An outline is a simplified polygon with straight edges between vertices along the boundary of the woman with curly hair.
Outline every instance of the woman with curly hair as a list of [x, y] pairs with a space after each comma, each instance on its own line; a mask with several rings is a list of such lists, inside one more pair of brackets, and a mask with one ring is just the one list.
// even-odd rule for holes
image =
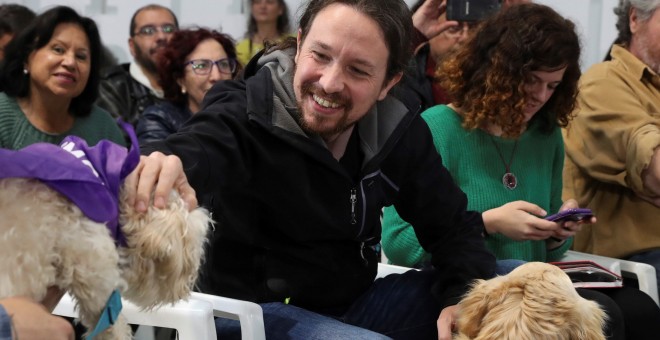
[[[482, 212], [485, 227], [484, 234], [487, 246], [499, 260], [556, 261], [571, 247], [573, 235], [582, 228], [578, 222], [555, 223], [544, 219], [546, 215], [578, 206], [573, 198], [562, 203], [562, 177], [564, 150], [561, 128], [567, 126], [574, 108], [578, 90], [580, 47], [574, 24], [546, 6], [535, 4], [521, 4], [503, 10], [486, 20], [458, 51], [454, 58], [447, 59], [438, 69], [438, 77], [453, 100], [451, 104], [434, 106], [421, 114], [432, 132], [437, 151], [455, 181], [468, 197], [468, 209]], [[633, 287], [609, 290], [615, 301], [601, 292], [580, 289], [581, 295], [599, 302], [609, 315], [608, 338], [623, 338], [625, 329], [629, 339], [644, 339], [646, 334], [658, 334], [656, 322], [644, 322], [636, 315], [641, 308], [656, 318], [660, 317], [660, 310], [648, 296]], [[383, 228], [383, 249], [389, 260], [398, 265], [424, 267], [429, 257], [419, 244], [411, 225], [399, 217], [394, 207], [384, 209]], [[626, 300], [636, 301], [637, 307], [628, 308]], [[585, 223], [596, 222], [594, 217]]]
[[[434, 136], [436, 148], [454, 179], [468, 196], [470, 209], [483, 212], [488, 247], [500, 258], [514, 258], [527, 261], [550, 261], [559, 259], [571, 244], [571, 237], [580, 227], [576, 222], [562, 225], [542, 219], [545, 215], [577, 206], [574, 200], [561, 202], [563, 157], [563, 143], [560, 127], [567, 125], [574, 107], [580, 70], [579, 66], [580, 46], [574, 24], [545, 5], [517, 5], [502, 11], [484, 23], [456, 54], [441, 65], [437, 75], [452, 99], [452, 104], [435, 106], [422, 113]], [[385, 212], [385, 248], [388, 258], [398, 264], [417, 265], [426, 255], [413, 256], [408, 250], [399, 254], [395, 245], [401, 235], [397, 231], [406, 225], [396, 214], [393, 207]]]
[[200, 110], [203, 98], [206, 93], [216, 82], [235, 78], [241, 69], [241, 65], [237, 61], [237, 56], [233, 41], [228, 35], [202, 28], [180, 30], [175, 32], [165, 48], [159, 56], [157, 66], [159, 74], [159, 80], [166, 100], [146, 108], [138, 122], [136, 130], [140, 144], [160, 140], [177, 131], [192, 115]]

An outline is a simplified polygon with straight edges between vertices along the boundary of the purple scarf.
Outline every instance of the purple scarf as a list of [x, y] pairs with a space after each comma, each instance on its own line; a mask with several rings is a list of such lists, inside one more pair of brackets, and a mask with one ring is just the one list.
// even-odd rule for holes
[[132, 125], [120, 121], [118, 122], [129, 135], [131, 142], [130, 150], [105, 139], [91, 148], [84, 140], [75, 136], [67, 136], [59, 146], [48, 143], [36, 143], [19, 150], [0, 149], [0, 178], [31, 178], [38, 179], [76, 204], [87, 217], [94, 221], [106, 224], [111, 234], [119, 244], [126, 244], [118, 224], [119, 210], [119, 191], [122, 182], [136, 167], [140, 159], [137, 140]]

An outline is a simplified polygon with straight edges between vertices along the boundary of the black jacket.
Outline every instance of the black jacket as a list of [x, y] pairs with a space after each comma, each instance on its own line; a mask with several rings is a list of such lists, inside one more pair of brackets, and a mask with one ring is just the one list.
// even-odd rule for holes
[[129, 71], [129, 63], [124, 63], [110, 68], [102, 77], [99, 87], [99, 96], [96, 103], [107, 111], [111, 113], [113, 117], [120, 117], [125, 121], [135, 126], [143, 111], [150, 106], [162, 100], [152, 94], [148, 88], [137, 81], [132, 77]]
[[186, 105], [179, 106], [166, 101], [162, 101], [146, 108], [139, 119], [135, 130], [137, 135], [138, 139], [140, 145], [146, 143], [164, 139], [171, 134], [175, 132], [193, 115]]
[[143, 147], [143, 154], [157, 150], [181, 156], [186, 173], [202, 204], [212, 209], [213, 218], [217, 221], [199, 283], [203, 292], [259, 302], [283, 301], [289, 296], [291, 304], [321, 312], [345, 308], [358, 298], [373, 282], [379, 260], [373, 248], [380, 240], [380, 214], [382, 206], [394, 204], [402, 217], [412, 223], [422, 246], [433, 254], [433, 263], [440, 270], [434, 292], [443, 305], [455, 304], [473, 279], [492, 277], [496, 259], [485, 248], [482, 236], [483, 224], [480, 214], [466, 211], [467, 198], [453, 182], [435, 150], [430, 132], [415, 108], [391, 96], [380, 102], [357, 126], [364, 158], [358, 181], [354, 180], [315, 137], [305, 135], [295, 122], [296, 109], [285, 104], [294, 102], [292, 98], [282, 98], [282, 90], [291, 95], [292, 59], [283, 52], [273, 52], [258, 61], [271, 60], [266, 66], [253, 70], [255, 65], [247, 65], [245, 82], [225, 81], [217, 83], [206, 96], [204, 108], [190, 119], [180, 130], [163, 141]]

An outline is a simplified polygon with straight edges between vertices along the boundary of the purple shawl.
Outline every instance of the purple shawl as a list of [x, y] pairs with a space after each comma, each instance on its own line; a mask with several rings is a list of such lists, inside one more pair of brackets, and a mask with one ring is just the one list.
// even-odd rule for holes
[[0, 149], [0, 178], [31, 178], [38, 179], [76, 204], [87, 217], [94, 221], [106, 224], [111, 234], [120, 245], [125, 243], [118, 224], [119, 210], [119, 192], [122, 181], [136, 168], [140, 158], [137, 139], [131, 125], [120, 121], [119, 123], [129, 135], [131, 142], [130, 150], [107, 140], [103, 140], [91, 147], [81, 138], [74, 136], [67, 136], [59, 146], [48, 143], [36, 143], [19, 150]]

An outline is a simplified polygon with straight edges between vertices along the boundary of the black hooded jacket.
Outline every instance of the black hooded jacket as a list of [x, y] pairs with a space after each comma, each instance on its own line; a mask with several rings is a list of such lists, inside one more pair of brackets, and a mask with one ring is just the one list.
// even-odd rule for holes
[[379, 259], [374, 249], [381, 239], [380, 214], [383, 206], [394, 204], [402, 217], [413, 225], [422, 246], [433, 255], [433, 263], [438, 269], [438, 279], [433, 292], [443, 305], [455, 304], [473, 279], [492, 277], [495, 264], [495, 257], [486, 250], [482, 236], [483, 224], [480, 213], [466, 211], [467, 198], [453, 182], [434, 147], [429, 129], [418, 113], [419, 105], [389, 96], [380, 102], [355, 126], [353, 143], [362, 159], [353, 175], [335, 159], [318, 136], [308, 136], [297, 124], [298, 113], [292, 85], [294, 50], [273, 52], [253, 61], [245, 71], [245, 81], [225, 81], [217, 83], [206, 96], [204, 107], [176, 133], [161, 142], [146, 145], [142, 150], [145, 154], [155, 151], [178, 155], [201, 204], [212, 210], [216, 223], [198, 284], [202, 292], [258, 302], [283, 301], [314, 311], [324, 312], [346, 308], [373, 284]]

